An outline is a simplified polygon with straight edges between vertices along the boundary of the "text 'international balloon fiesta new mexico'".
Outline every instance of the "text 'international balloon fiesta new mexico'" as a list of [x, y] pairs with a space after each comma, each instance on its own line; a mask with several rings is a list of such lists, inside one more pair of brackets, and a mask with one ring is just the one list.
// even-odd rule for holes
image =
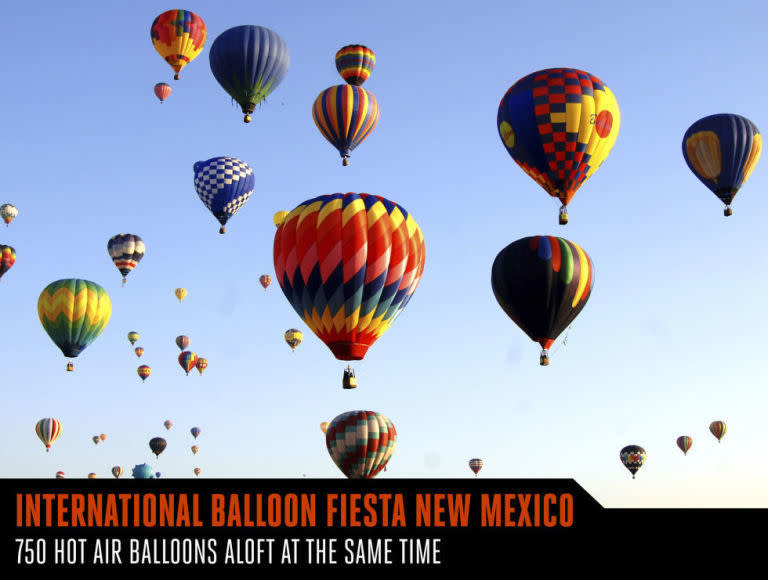
[[534, 341], [539, 343], [543, 349], [540, 358], [540, 363], [545, 366], [549, 364], [548, 351], [558, 337], [571, 323], [584, 307], [591, 294], [594, 283], [594, 268], [590, 259], [584, 250], [574, 243], [564, 239], [551, 236], [532, 236], [515, 241], [500, 252], [493, 263], [491, 279], [493, 292], [499, 304], [507, 315]]
[[620, 121], [618, 104], [611, 90], [598, 78], [585, 71], [566, 68], [554, 68], [535, 72], [517, 81], [505, 94], [498, 108], [497, 125], [502, 142], [516, 163], [551, 196], [561, 200], [560, 224], [568, 223], [567, 206], [576, 192], [606, 159], [618, 136]]
[[307, 200], [294, 209], [278, 227], [274, 240], [274, 262], [276, 278], [289, 302], [302, 319], [340, 360], [361, 360], [369, 347], [386, 331], [410, 300], [420, 281], [425, 264], [425, 242], [418, 224], [404, 208], [382, 197], [367, 194], [337, 193]]

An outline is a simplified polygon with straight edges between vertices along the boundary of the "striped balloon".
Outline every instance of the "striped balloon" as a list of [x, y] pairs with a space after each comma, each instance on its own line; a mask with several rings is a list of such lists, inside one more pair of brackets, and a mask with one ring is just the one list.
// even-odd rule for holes
[[157, 83], [154, 87], [154, 93], [161, 103], [169, 97], [172, 91], [171, 86], [166, 83]]
[[483, 466], [483, 460], [478, 458], [474, 458], [469, 460], [469, 466], [470, 468], [474, 473], [476, 476]]
[[762, 142], [760, 133], [755, 124], [745, 117], [733, 114], [717, 114], [700, 119], [688, 128], [683, 138], [683, 155], [689, 168], [704, 185], [708, 188], [726, 205], [724, 215], [728, 216], [732, 214], [730, 206], [735, 196], [754, 170], [761, 154]]
[[62, 430], [62, 426], [60, 422], [53, 418], [45, 418], [38, 421], [35, 427], [35, 431], [38, 437], [46, 447], [46, 452], [48, 452], [51, 446], [58, 438], [61, 434]]
[[559, 336], [571, 323], [584, 307], [591, 294], [594, 283], [594, 268], [587, 253], [573, 242], [552, 236], [534, 236], [517, 240], [502, 250], [497, 256], [492, 267], [491, 281], [494, 294], [502, 309], [532, 340], [539, 343], [543, 350], [539, 359], [542, 365], [548, 365], [548, 350]]
[[124, 469], [120, 466], [114, 466], [111, 470], [112, 473], [115, 478], [119, 478], [122, 474]]
[[65, 479], [66, 477], [66, 475], [64, 471], [57, 471], [56, 475], [56, 479]]
[[38, 301], [38, 312], [41, 323], [52, 340], [61, 350], [65, 357], [77, 357], [105, 328], [111, 316], [111, 301], [105, 290], [94, 282], [78, 279], [62, 279], [49, 284], [42, 292]]
[[347, 45], [340, 49], [335, 56], [335, 62], [337, 70], [344, 80], [351, 85], [360, 86], [368, 79], [375, 65], [375, 55], [372, 50], [362, 45]]
[[274, 243], [274, 261], [276, 277], [286, 298], [309, 328], [321, 339], [339, 360], [361, 360], [368, 349], [390, 326], [408, 303], [420, 282], [425, 262], [425, 242], [418, 224], [404, 208], [382, 197], [367, 194], [337, 193], [307, 200], [293, 210], [276, 231]]
[[135, 354], [140, 358], [143, 354], [145, 349], [142, 347], [136, 347], [135, 350]]
[[112, 237], [108, 242], [108, 252], [115, 265], [123, 276], [123, 284], [125, 284], [126, 276], [134, 269], [144, 256], [145, 252], [145, 245], [143, 241], [139, 236], [131, 234], [119, 234]]
[[396, 447], [397, 433], [393, 424], [387, 417], [377, 412], [360, 410], [343, 413], [332, 420], [326, 431], [326, 443], [330, 456], [342, 472], [350, 479], [373, 479], [380, 471], [384, 470]]
[[720, 442], [727, 430], [726, 422], [722, 421], [715, 421], [710, 424], [709, 429], [712, 434], [717, 438], [718, 442]]
[[687, 451], [691, 449], [692, 443], [692, 438], [688, 436], [680, 436], [677, 440], [677, 445], [684, 453], [684, 455], [687, 455]]
[[16, 260], [16, 253], [14, 248], [10, 246], [0, 244], [0, 278], [13, 266]]
[[219, 233], [225, 233], [225, 224], [248, 200], [254, 191], [255, 179], [253, 171], [249, 165], [242, 160], [231, 157], [216, 157], [204, 161], [198, 162], [193, 165], [195, 189], [200, 199], [219, 222], [221, 226]]
[[138, 332], [132, 331], [128, 333], [127, 337], [132, 346], [133, 345], [138, 341], [140, 336]]
[[190, 340], [188, 336], [184, 335], [180, 335], [176, 337], [175, 341], [176, 345], [180, 348], [181, 351], [183, 351], [187, 348], [190, 343]]
[[202, 52], [207, 36], [207, 28], [202, 18], [189, 10], [168, 10], [154, 19], [150, 32], [152, 41], [155, 48], [160, 55], [171, 67], [176, 73], [174, 77], [178, 81], [181, 69], [194, 59]]
[[179, 364], [185, 371], [187, 375], [197, 365], [198, 357], [196, 353], [189, 351], [184, 351], [179, 355], [178, 360]]
[[142, 365], [137, 368], [137, 374], [144, 383], [145, 379], [149, 377], [151, 373], [151, 367], [147, 365]]
[[351, 152], [371, 133], [378, 123], [380, 115], [377, 101], [373, 94], [360, 87], [349, 85], [336, 85], [321, 92], [315, 101], [312, 110], [313, 118], [317, 127], [323, 135], [333, 146], [337, 148], [342, 158], [344, 167], [348, 165]]

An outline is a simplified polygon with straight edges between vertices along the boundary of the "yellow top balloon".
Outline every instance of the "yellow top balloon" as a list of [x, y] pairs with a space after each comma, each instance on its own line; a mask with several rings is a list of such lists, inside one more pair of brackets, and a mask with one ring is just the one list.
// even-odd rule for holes
[[176, 288], [175, 292], [174, 293], [176, 297], [179, 301], [180, 302], [186, 297], [187, 293], [186, 289], [184, 288]]
[[166, 61], [176, 73], [174, 77], [178, 81], [181, 69], [194, 59], [202, 52], [207, 36], [207, 28], [202, 18], [192, 12], [184, 10], [169, 10], [158, 16], [154, 21], [151, 27], [151, 39], [156, 50]]
[[274, 214], [273, 218], [273, 222], [276, 227], [279, 227], [283, 220], [289, 215], [289, 211], [279, 211]]

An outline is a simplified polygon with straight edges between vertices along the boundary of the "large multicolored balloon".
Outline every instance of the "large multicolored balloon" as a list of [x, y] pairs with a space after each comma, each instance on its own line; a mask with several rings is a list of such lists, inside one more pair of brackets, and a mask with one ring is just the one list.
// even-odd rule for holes
[[350, 479], [371, 479], [384, 470], [396, 447], [397, 433], [393, 424], [387, 417], [377, 412], [360, 410], [343, 413], [332, 420], [326, 431], [326, 445], [332, 459], [343, 473]]
[[151, 375], [151, 367], [147, 365], [142, 365], [137, 368], [137, 372], [138, 376], [142, 379], [142, 382]]
[[729, 217], [732, 213], [730, 206], [736, 194], [752, 173], [761, 155], [762, 141], [758, 128], [747, 118], [734, 114], [717, 114], [700, 119], [688, 128], [684, 136], [682, 145], [683, 155], [688, 166], [701, 182], [715, 194], [725, 205], [724, 215]]
[[188, 336], [184, 335], [180, 335], [176, 337], [175, 341], [176, 345], [180, 348], [181, 351], [183, 351], [189, 346], [190, 342], [190, 340]]
[[166, 83], [162, 82], [158, 83], [154, 86], [154, 93], [161, 103], [162, 104], [170, 95], [172, 91], [171, 86]]
[[566, 207], [576, 192], [604, 161], [613, 147], [619, 132], [620, 116], [618, 105], [612, 92], [600, 79], [584, 71], [566, 68], [554, 68], [535, 72], [523, 78], [510, 87], [500, 103], [497, 118], [497, 126], [502, 142], [516, 163], [550, 195], [561, 200], [560, 223], [565, 224], [569, 220]]
[[266, 290], [271, 283], [273, 278], [269, 275], [265, 274], [259, 277], [259, 281], [263, 288]]
[[209, 54], [210, 67], [215, 78], [224, 89], [240, 106], [245, 115], [244, 122], [249, 123], [255, 106], [264, 100], [279, 84], [286, 75], [290, 62], [290, 56], [286, 43], [278, 34], [267, 28], [251, 25], [245, 25], [228, 29], [218, 36], [211, 47]]
[[635, 445], [630, 445], [623, 448], [620, 452], [620, 457], [621, 461], [624, 465], [632, 474], [633, 480], [637, 471], [641, 468], [645, 461], [646, 457], [646, 452], [642, 447]]
[[153, 437], [149, 442], [149, 446], [152, 452], [158, 457], [165, 449], [167, 445], [166, 440], [160, 437]]
[[53, 418], [45, 418], [40, 420], [36, 423], [35, 430], [38, 437], [45, 446], [46, 448], [46, 452], [48, 452], [51, 446], [58, 438], [61, 434], [62, 430], [62, 426], [60, 422]]
[[197, 438], [201, 432], [201, 429], [198, 427], [194, 427], [190, 429], [190, 431], [194, 438], [197, 439]]
[[198, 358], [197, 354], [191, 351], [184, 351], [179, 355], [178, 360], [179, 364], [185, 371], [188, 376], [190, 370], [195, 367], [198, 361]]
[[122, 474], [124, 469], [120, 466], [113, 466], [111, 470], [112, 473], [115, 478], [119, 478]]
[[9, 204], [4, 204], [0, 206], [0, 215], [6, 224], [8, 226], [13, 219], [18, 216], [18, 210], [15, 205]]
[[181, 303], [186, 296], [188, 291], [184, 288], [176, 288], [174, 292], [174, 294], [180, 303]]
[[362, 45], [348, 45], [341, 48], [335, 55], [335, 62], [337, 70], [346, 83], [351, 85], [360, 86], [367, 80], [373, 70], [375, 63], [375, 55], [372, 50]]
[[127, 275], [136, 267], [145, 254], [145, 245], [143, 241], [139, 236], [131, 234], [119, 234], [112, 237], [108, 242], [108, 252], [114, 264], [123, 276], [123, 285], [125, 284]]
[[687, 455], [687, 451], [692, 447], [692, 438], [688, 436], [679, 436], [676, 442], [678, 447], [684, 452], [684, 455]]
[[284, 338], [287, 344], [291, 347], [292, 351], [302, 342], [303, 338], [303, 334], [300, 330], [296, 329], [288, 329], [284, 334]]
[[[53, 341], [61, 350], [65, 357], [72, 358], [77, 357], [105, 328], [111, 316], [111, 301], [105, 290], [94, 282], [78, 279], [62, 279], [49, 284], [42, 292], [38, 301], [38, 314], [43, 327]], [[73, 366], [70, 360], [67, 370], [72, 370]]]
[[725, 422], [719, 420], [711, 423], [709, 427], [710, 431], [717, 439], [719, 443], [727, 431], [727, 426]]
[[14, 248], [10, 246], [0, 244], [0, 278], [13, 266], [16, 260], [16, 253]]
[[184, 10], [169, 10], [156, 17], [151, 27], [150, 33], [153, 44], [158, 53], [171, 67], [176, 72], [174, 79], [178, 80], [180, 71], [202, 52], [207, 36], [207, 28], [202, 18], [192, 12]]
[[137, 465], [132, 468], [132, 474], [133, 478], [138, 479], [150, 479], [154, 478], [153, 472], [153, 468], [145, 463], [143, 464]]
[[380, 116], [378, 104], [374, 95], [361, 87], [349, 85], [336, 85], [321, 92], [316, 99], [312, 108], [312, 116], [317, 127], [325, 138], [339, 151], [344, 166], [348, 165], [351, 152], [371, 133], [378, 123]]
[[138, 332], [132, 331], [128, 333], [127, 337], [131, 345], [133, 345], [138, 341], [140, 336]]
[[483, 466], [483, 460], [479, 458], [474, 458], [469, 460], [469, 466], [470, 468], [476, 476]]
[[574, 243], [564, 239], [551, 236], [532, 236], [515, 241], [500, 252], [493, 263], [491, 281], [494, 294], [501, 308], [531, 339], [541, 345], [540, 364], [549, 365], [548, 351], [558, 337], [571, 323], [582, 310], [590, 296], [594, 283], [594, 270], [591, 260], [584, 250]]
[[273, 253], [276, 277], [286, 298], [309, 328], [328, 346], [338, 360], [361, 360], [369, 347], [388, 329], [410, 300], [421, 279], [425, 262], [425, 245], [422, 233], [414, 218], [401, 206], [382, 197], [367, 194], [337, 193], [307, 200], [293, 210], [276, 231]]
[[193, 167], [194, 173], [194, 183], [197, 194], [208, 209], [221, 224], [220, 235], [225, 233], [225, 225], [232, 216], [239, 211], [253, 193], [255, 181], [253, 171], [249, 165], [240, 159], [229, 157], [216, 157], [207, 160], [195, 163]]

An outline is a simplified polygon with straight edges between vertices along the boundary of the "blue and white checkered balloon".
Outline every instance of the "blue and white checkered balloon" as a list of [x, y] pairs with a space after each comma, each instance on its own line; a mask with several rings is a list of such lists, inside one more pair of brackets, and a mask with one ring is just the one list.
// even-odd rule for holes
[[208, 160], [195, 163], [193, 167], [195, 175], [194, 180], [195, 188], [199, 197], [221, 225], [220, 233], [225, 233], [224, 225], [244, 204], [252, 194], [255, 180], [253, 171], [248, 164], [239, 159], [231, 157], [216, 157]]

